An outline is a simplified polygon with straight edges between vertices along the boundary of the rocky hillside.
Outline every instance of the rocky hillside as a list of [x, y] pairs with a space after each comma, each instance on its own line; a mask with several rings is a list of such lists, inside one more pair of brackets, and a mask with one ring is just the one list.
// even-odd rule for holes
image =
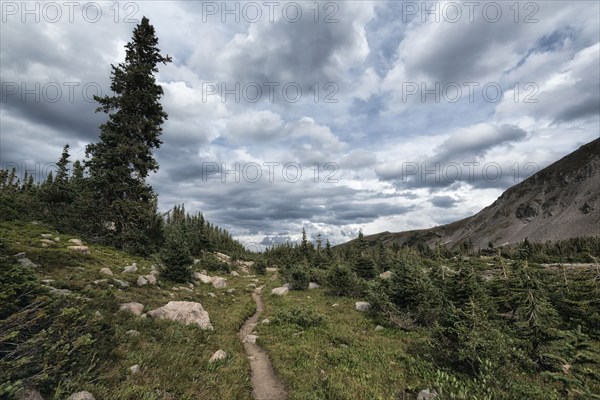
[[452, 247], [466, 241], [471, 241], [475, 247], [486, 247], [490, 241], [495, 245], [519, 242], [526, 238], [532, 241], [558, 240], [579, 237], [600, 235], [600, 139], [596, 139], [535, 174], [529, 178], [505, 191], [495, 202], [475, 215], [456, 222], [428, 229], [394, 233], [386, 232], [364, 237], [370, 242], [381, 240], [386, 244], [398, 243], [411, 245], [420, 243], [431, 245], [439, 242]]

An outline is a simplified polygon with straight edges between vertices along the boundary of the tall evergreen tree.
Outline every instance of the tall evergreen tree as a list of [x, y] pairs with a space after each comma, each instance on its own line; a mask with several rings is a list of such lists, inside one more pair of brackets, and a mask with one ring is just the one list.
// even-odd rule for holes
[[[97, 210], [105, 213], [98, 214], [105, 229], [115, 235], [115, 244], [121, 247], [128, 247], [127, 242], [135, 241], [146, 232], [157, 231], [156, 226], [158, 222], [155, 206], [155, 195], [152, 189], [145, 181], [149, 173], [158, 169], [158, 165], [151, 152], [161, 145], [162, 124], [167, 118], [167, 113], [163, 109], [159, 101], [163, 93], [162, 87], [156, 83], [154, 74], [158, 72], [157, 64], [171, 62], [171, 58], [162, 56], [157, 46], [158, 42], [154, 29], [145, 16], [139, 25], [134, 29], [132, 41], [127, 44], [125, 62], [113, 67], [111, 75], [113, 96], [95, 97], [101, 106], [96, 110], [108, 113], [108, 121], [100, 127], [100, 142], [87, 146], [86, 155], [91, 158], [85, 163], [89, 170], [92, 190], [97, 194]], [[129, 247], [132, 250], [144, 250]]]

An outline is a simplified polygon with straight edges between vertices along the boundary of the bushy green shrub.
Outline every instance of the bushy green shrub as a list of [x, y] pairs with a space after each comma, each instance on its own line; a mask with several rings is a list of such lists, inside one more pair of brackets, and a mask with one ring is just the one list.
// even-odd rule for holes
[[191, 267], [192, 259], [188, 245], [182, 232], [178, 229], [172, 229], [167, 235], [165, 243], [161, 251], [160, 256], [161, 265], [160, 272], [161, 276], [167, 279], [177, 282], [187, 282], [191, 277]]
[[265, 260], [263, 259], [259, 259], [261, 260], [256, 261], [254, 265], [254, 270], [255, 274], [261, 275], [265, 275], [266, 273], [267, 264]]
[[292, 267], [289, 272], [290, 290], [304, 290], [308, 288], [309, 282], [309, 277], [308, 268], [304, 266], [298, 266]]
[[229, 264], [224, 262], [219, 259], [213, 254], [208, 253], [203, 255], [200, 265], [208, 271], [215, 272], [224, 272], [228, 273], [232, 270]]
[[356, 277], [352, 271], [346, 266], [338, 264], [329, 270], [326, 278], [326, 282], [330, 292], [335, 295], [342, 296], [351, 296], [356, 294], [358, 287], [358, 282]]

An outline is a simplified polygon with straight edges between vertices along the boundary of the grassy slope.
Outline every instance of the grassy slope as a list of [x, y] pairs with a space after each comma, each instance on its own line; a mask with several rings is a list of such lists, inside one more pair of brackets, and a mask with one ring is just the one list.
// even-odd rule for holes
[[[61, 384], [53, 398], [61, 399], [76, 390], [89, 390], [99, 399], [194, 399], [203, 398], [226, 399], [252, 399], [249, 367], [242, 346], [236, 334], [245, 319], [254, 312], [255, 306], [247, 289], [248, 278], [228, 276], [228, 288], [236, 288], [236, 293], [227, 294], [225, 289], [218, 290], [209, 285], [200, 284], [192, 291], [172, 291], [173, 283], [159, 281], [159, 286], [136, 287], [137, 275], [149, 273], [152, 261], [93, 244], [89, 255], [76, 254], [66, 248], [69, 236], [56, 234], [51, 228], [36, 224], [15, 222], [0, 222], [0, 234], [14, 252], [25, 251], [29, 259], [41, 266], [35, 270], [40, 280], [52, 279], [51, 285], [56, 288], [72, 290], [73, 295], [90, 298], [93, 305], [98, 305], [98, 311], [115, 326], [118, 346], [112, 354], [100, 354], [100, 376], [97, 382], [79, 382], [76, 376]], [[199, 301], [209, 313], [215, 331], [209, 332], [167, 321], [156, 321], [116, 312], [118, 303], [136, 301], [145, 305], [145, 311], [159, 307], [172, 300]], [[98, 272], [103, 267], [110, 267], [116, 278], [131, 282], [131, 287], [125, 290], [92, 284], [94, 280], [108, 278]], [[42, 248], [39, 241], [41, 233], [52, 233], [61, 238], [55, 247]], [[230, 355], [226, 360], [212, 365], [207, 362], [217, 349], [224, 349]], [[137, 261], [138, 273], [122, 274], [122, 268]], [[141, 365], [141, 372], [133, 377], [129, 372], [129, 367], [135, 364]], [[114, 304], [107, 309], [106, 302], [99, 300], [111, 295], [106, 292], [114, 294]], [[142, 333], [135, 338], [124, 333], [132, 329]], [[217, 298], [209, 297], [208, 292], [216, 293]]]

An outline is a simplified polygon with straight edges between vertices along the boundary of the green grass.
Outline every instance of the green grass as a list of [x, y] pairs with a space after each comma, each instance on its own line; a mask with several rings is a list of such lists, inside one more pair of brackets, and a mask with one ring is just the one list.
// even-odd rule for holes
[[[27, 258], [40, 265], [35, 270], [39, 280], [49, 279], [52, 287], [72, 290], [72, 295], [80, 297], [79, 301], [90, 305], [115, 328], [116, 346], [110, 354], [98, 354], [97, 379], [91, 382], [81, 382], [76, 375], [61, 382], [49, 399], [63, 399], [75, 391], [88, 390], [99, 399], [241, 399], [252, 399], [249, 364], [237, 335], [242, 324], [255, 310], [247, 278], [227, 276], [227, 289], [216, 290], [210, 285], [200, 284], [195, 286], [193, 292], [170, 290], [174, 286], [188, 286], [159, 279], [158, 286], [136, 287], [137, 275], [149, 274], [153, 260], [133, 256], [107, 247], [90, 245], [90, 255], [75, 253], [67, 248], [72, 236], [62, 235], [45, 225], [20, 222], [0, 222], [0, 235], [7, 243], [13, 253], [25, 251]], [[144, 304], [146, 311], [162, 306], [172, 300], [197, 301], [208, 311], [214, 331], [205, 331], [193, 326], [186, 326], [170, 321], [159, 321], [117, 312], [119, 303], [136, 301]], [[103, 267], [111, 268], [115, 278], [127, 281], [132, 285], [123, 291], [107, 285], [94, 285], [93, 280], [111, 278], [98, 272]], [[50, 233], [61, 238], [55, 246], [43, 248], [39, 240], [42, 233]], [[210, 365], [208, 359], [217, 349], [222, 349], [228, 353], [227, 359]], [[138, 264], [138, 273], [122, 274], [122, 269], [133, 262]], [[138, 363], [142, 370], [136, 375], [130, 374], [129, 367]], [[124, 333], [133, 329], [139, 331], [141, 335], [133, 337]], [[237, 289], [232, 295], [225, 291], [231, 288]], [[217, 294], [213, 299], [208, 292]]]

